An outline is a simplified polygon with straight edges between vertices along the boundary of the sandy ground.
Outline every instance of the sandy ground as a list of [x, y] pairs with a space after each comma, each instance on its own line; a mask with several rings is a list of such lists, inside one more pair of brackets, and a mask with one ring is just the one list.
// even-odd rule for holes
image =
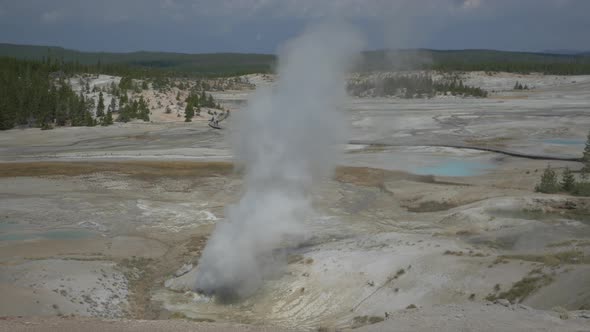
[[[289, 249], [289, 262], [281, 276], [267, 282], [254, 297], [226, 306], [192, 293], [194, 269], [207, 238], [217, 221], [224, 219], [226, 206], [240, 198], [242, 175], [233, 169], [227, 131], [212, 130], [204, 122], [182, 123], [128, 123], [108, 127], [13, 130], [0, 132], [0, 291], [0, 316], [72, 316], [79, 318], [13, 318], [0, 320], [0, 330], [76, 330], [80, 324], [91, 329], [143, 330], [208, 328], [220, 330], [237, 323], [301, 330], [362, 328], [376, 330], [431, 330], [576, 331], [589, 330], [590, 286], [590, 199], [558, 195], [535, 194], [533, 189], [548, 161], [511, 157], [502, 154], [437, 146], [443, 144], [495, 148], [538, 155], [570, 157], [580, 156], [589, 126], [590, 81], [579, 76], [574, 83], [531, 75], [528, 79], [542, 82], [520, 98], [512, 98], [513, 91], [482, 100], [454, 98], [439, 100], [354, 99], [346, 106], [351, 144], [343, 146], [343, 154], [333, 178], [318, 185], [313, 192], [317, 217], [306, 221], [310, 236], [305, 244]], [[233, 105], [243, 105], [248, 92], [218, 91], [215, 98]], [[103, 321], [80, 317], [156, 319], [172, 319], [160, 321]], [[494, 89], [517, 77], [499, 74], [488, 85]], [[553, 167], [581, 168], [577, 162], [551, 161]], [[507, 297], [515, 304], [491, 303]], [[271, 84], [264, 77], [256, 77], [263, 84]], [[473, 79], [486, 80], [483, 73]]]
[[[579, 332], [588, 331], [587, 319], [581, 316], [573, 316], [565, 320], [559, 317], [559, 313], [538, 311], [522, 305], [512, 305], [508, 307], [499, 304], [477, 305], [472, 304], [467, 306], [455, 305], [436, 306], [428, 309], [423, 308], [407, 309], [394, 313], [385, 321], [368, 326], [360, 327], [355, 331], [442, 331], [446, 332], [465, 331], [501, 331], [505, 332], [522, 331], [575, 331]], [[123, 331], [127, 332], [138, 331], [201, 331], [205, 332], [230, 331], [240, 332], [245, 331], [257, 332], [274, 331], [288, 331], [276, 327], [215, 323], [197, 323], [185, 320], [126, 320], [108, 321], [84, 318], [31, 318], [10, 318], [3, 320], [0, 326], [0, 331], [77, 331], [81, 329], [88, 331]], [[336, 331], [330, 328], [324, 328], [325, 331]], [[518, 327], [513, 323], [518, 321]]]

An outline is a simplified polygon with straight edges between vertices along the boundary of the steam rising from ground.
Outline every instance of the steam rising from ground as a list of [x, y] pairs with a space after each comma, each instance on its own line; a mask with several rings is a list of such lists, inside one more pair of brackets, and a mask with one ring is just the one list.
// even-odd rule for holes
[[276, 272], [281, 262], [274, 253], [286, 241], [304, 233], [302, 222], [309, 217], [312, 210], [308, 193], [314, 183], [330, 173], [334, 166], [338, 143], [344, 143], [344, 123], [338, 110], [345, 98], [345, 75], [362, 46], [361, 39], [354, 29], [346, 25], [335, 24], [315, 27], [287, 44], [279, 54], [278, 82], [275, 88], [258, 91], [245, 110], [239, 112], [235, 123], [234, 151], [239, 163], [245, 166], [245, 191], [239, 203], [228, 208], [226, 221], [219, 223], [208, 242], [200, 260], [197, 273], [196, 287], [198, 291], [224, 298], [249, 296], [260, 287], [263, 279]]

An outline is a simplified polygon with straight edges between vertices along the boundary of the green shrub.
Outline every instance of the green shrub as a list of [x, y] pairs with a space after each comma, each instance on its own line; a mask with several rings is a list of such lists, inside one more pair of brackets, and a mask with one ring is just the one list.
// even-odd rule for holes
[[535, 187], [535, 192], [548, 193], [554, 193], [559, 191], [560, 187], [557, 181], [557, 175], [556, 173], [549, 164], [544, 171], [541, 178], [541, 182]]
[[575, 187], [576, 182], [575, 179], [573, 172], [568, 168], [570, 167], [566, 167], [562, 174], [562, 179], [560, 183], [562, 189], [567, 192], [572, 192]]

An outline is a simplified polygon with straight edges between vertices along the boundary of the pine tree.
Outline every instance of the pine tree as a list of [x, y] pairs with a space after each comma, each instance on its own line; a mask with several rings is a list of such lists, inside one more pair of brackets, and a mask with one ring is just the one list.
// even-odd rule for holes
[[535, 187], [535, 191], [545, 193], [553, 193], [559, 191], [559, 186], [557, 182], [557, 176], [554, 170], [548, 165], [544, 171], [542, 175], [540, 184]]
[[123, 107], [121, 107], [118, 118], [117, 119], [118, 122], [125, 122], [125, 123], [129, 121], [133, 118], [132, 115], [132, 105], [128, 104], [127, 104]]
[[111, 125], [113, 124], [113, 120], [112, 111], [109, 109], [106, 114], [104, 118], [102, 119], [101, 124], [102, 126], [106, 126]]
[[189, 102], [186, 107], [185, 110], [185, 122], [191, 122], [193, 117], [194, 117], [194, 110], [192, 104]]
[[562, 175], [562, 179], [560, 183], [562, 189], [567, 192], [571, 192], [574, 189], [575, 185], [575, 178], [573, 172], [568, 168], [570, 167], [566, 167]]
[[139, 102], [137, 102], [137, 109], [136, 113], [138, 118], [148, 122], [150, 121], [149, 115], [150, 111], [149, 112], [149, 107], [142, 95], [139, 100]]
[[116, 104], [116, 98], [113, 96], [111, 99], [108, 109], [108, 111], [112, 112], [116, 112], [116, 106], [117, 102]]
[[98, 117], [102, 117], [105, 115], [104, 111], [105, 109], [103, 93], [101, 91], [99, 94], [99, 98], [97, 107], [96, 116]]
[[84, 115], [84, 120], [85, 126], [87, 126], [91, 127], [96, 125], [96, 120], [94, 119], [93, 118], [90, 112], [86, 111]]
[[587, 138], [582, 158], [582, 162], [583, 164], [582, 173], [585, 178], [590, 174], [590, 133], [589, 131]]

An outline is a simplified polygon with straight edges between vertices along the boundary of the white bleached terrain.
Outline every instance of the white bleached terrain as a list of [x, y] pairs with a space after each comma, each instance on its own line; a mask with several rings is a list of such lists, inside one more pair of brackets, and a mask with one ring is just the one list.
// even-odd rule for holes
[[[312, 191], [315, 215], [306, 220], [307, 240], [300, 246], [282, 248], [289, 259], [281, 273], [268, 280], [254, 296], [234, 304], [222, 304], [193, 292], [195, 269], [202, 249], [215, 224], [226, 217], [225, 207], [237, 201], [244, 186], [241, 172], [233, 168], [228, 136], [232, 131], [231, 117], [226, 131], [208, 128], [205, 118], [187, 124], [156, 105], [159, 99], [175, 103], [176, 91], [147, 97], [153, 102], [152, 123], [135, 122], [104, 127], [8, 130], [0, 133], [0, 289], [4, 295], [0, 300], [0, 316], [76, 316], [72, 318], [1, 318], [0, 331], [116, 328], [125, 331], [193, 328], [194, 324], [215, 331], [247, 324], [285, 330], [349, 329], [358, 327], [360, 331], [455, 331], [463, 329], [478, 331], [586, 331], [590, 325], [590, 244], [590, 198], [540, 194], [533, 190], [547, 164], [559, 169], [568, 166], [576, 171], [590, 124], [590, 77], [468, 73], [466, 83], [494, 91], [487, 99], [461, 98], [406, 99], [384, 98], [353, 98], [343, 111], [349, 126], [348, 141], [334, 176], [318, 184]], [[238, 112], [252, 91], [244, 87], [211, 92], [222, 105]], [[260, 75], [245, 77], [253, 84], [271, 84], [271, 78]], [[168, 319], [152, 321], [103, 321], [95, 318]], [[511, 90], [516, 80], [535, 88], [516, 92]], [[110, 79], [100, 77], [94, 81], [108, 83]], [[517, 157], [517, 153], [541, 159]]]

